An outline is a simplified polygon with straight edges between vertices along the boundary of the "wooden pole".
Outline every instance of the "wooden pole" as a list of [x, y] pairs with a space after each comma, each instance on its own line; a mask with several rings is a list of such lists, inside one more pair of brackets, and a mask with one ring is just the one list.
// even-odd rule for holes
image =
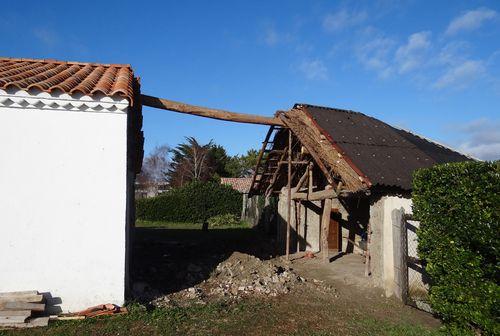
[[312, 194], [313, 190], [313, 163], [310, 163], [309, 167], [309, 171], [308, 188], [308, 194]]
[[[332, 208], [332, 203], [333, 203], [331, 198], [324, 199], [324, 204], [322, 217], [321, 238], [321, 249], [323, 260], [327, 264], [329, 261], [328, 237], [330, 221]], [[325, 190], [333, 188], [329, 184], [325, 189]]]
[[141, 94], [141, 101], [142, 105], [181, 113], [216, 119], [235, 122], [266, 125], [285, 126], [281, 119], [274, 117], [266, 117], [257, 115], [237, 113], [219, 109], [208, 108], [165, 99], [151, 96]]
[[292, 146], [292, 135], [291, 130], [288, 130], [288, 170], [287, 193], [287, 220], [286, 243], [286, 257], [289, 261], [290, 242], [290, 238], [291, 216], [291, 204], [292, 200], [291, 199], [291, 171], [292, 163], [291, 165], [292, 157], [292, 152], [291, 154]]
[[301, 218], [302, 206], [301, 200], [300, 200], [296, 202], [295, 201], [296, 209], [296, 227], [297, 245], [296, 249], [298, 253], [300, 250], [300, 232], [302, 224]]

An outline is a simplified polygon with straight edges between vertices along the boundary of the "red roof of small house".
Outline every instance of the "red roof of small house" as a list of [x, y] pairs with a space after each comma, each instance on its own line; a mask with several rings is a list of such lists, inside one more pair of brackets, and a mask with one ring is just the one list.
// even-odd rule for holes
[[27, 91], [31, 89], [37, 89], [45, 92], [52, 93], [57, 91], [69, 94], [81, 94], [89, 96], [100, 94], [111, 97], [115, 96], [127, 98], [132, 105], [134, 96], [134, 75], [130, 65], [118, 64], [105, 64], [70, 62], [47, 60], [16, 58], [0, 58], [0, 89], [7, 89], [12, 87]]
[[225, 177], [221, 178], [221, 184], [224, 184], [229, 185], [235, 190], [241, 193], [248, 193], [250, 189], [252, 180], [252, 178], [223, 178]]

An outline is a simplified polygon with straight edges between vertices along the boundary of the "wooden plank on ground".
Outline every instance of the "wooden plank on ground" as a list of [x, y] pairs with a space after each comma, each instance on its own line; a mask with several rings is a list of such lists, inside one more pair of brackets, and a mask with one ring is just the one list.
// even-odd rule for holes
[[4, 311], [0, 311], [0, 317], [9, 316], [22, 316], [27, 314], [29, 317], [31, 314], [31, 310], [6, 310]]
[[43, 295], [39, 294], [26, 294], [28, 295], [8, 296], [0, 297], [0, 304], [4, 302], [20, 302], [35, 303], [39, 303], [43, 302]]
[[4, 316], [0, 317], [0, 326], [4, 324], [17, 323], [24, 323], [29, 316], [30, 318], [31, 312], [27, 315], [22, 315], [24, 316], [19, 315], [15, 316]]
[[36, 318], [32, 318], [28, 319], [25, 323], [19, 323], [21, 322], [15, 323], [16, 322], [1, 324], [0, 327], [3, 328], [25, 328], [42, 327], [47, 326], [49, 321], [49, 317], [40, 317]]
[[40, 311], [44, 311], [45, 309], [45, 304], [41, 303], [37, 303], [17, 302], [0, 302], [0, 310], [25, 310]]
[[3, 297], [13, 297], [31, 295], [35, 295], [39, 294], [38, 291], [34, 290], [29, 290], [31, 291], [26, 291], [8, 292], [0, 292], [0, 298]]

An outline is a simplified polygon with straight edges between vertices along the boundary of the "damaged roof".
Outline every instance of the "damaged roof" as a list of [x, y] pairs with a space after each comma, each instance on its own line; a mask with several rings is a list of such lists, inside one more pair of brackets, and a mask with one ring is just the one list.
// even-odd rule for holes
[[50, 93], [59, 92], [70, 94], [80, 94], [90, 96], [100, 94], [111, 97], [115, 96], [126, 98], [132, 105], [134, 96], [135, 80], [133, 72], [129, 65], [117, 64], [105, 64], [70, 62], [47, 60], [12, 58], [0, 58], [0, 89], [15, 88], [26, 91], [35, 89]]
[[294, 108], [298, 108], [305, 112], [313, 121], [313, 123], [332, 144], [345, 158], [355, 171], [370, 182], [372, 186], [379, 186], [398, 187], [405, 190], [412, 190], [412, 175], [415, 169], [429, 167], [437, 164], [471, 160], [472, 158], [455, 151], [449, 148], [407, 131], [393, 127], [377, 119], [358, 112], [303, 104], [296, 104]]

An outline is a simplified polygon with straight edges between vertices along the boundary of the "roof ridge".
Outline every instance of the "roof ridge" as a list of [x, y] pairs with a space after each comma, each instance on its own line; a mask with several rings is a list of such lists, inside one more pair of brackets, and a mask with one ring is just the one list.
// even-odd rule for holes
[[42, 59], [24, 58], [20, 58], [4, 57], [0, 56], [0, 61], [8, 61], [29, 62], [48, 63], [57, 64], [80, 65], [102, 66], [105, 67], [124, 67], [131, 68], [130, 64], [107, 63], [89, 62], [68, 61], [64, 61], [53, 59]]
[[339, 108], [323, 106], [305, 103], [296, 103], [294, 106], [294, 108], [301, 106], [308, 107], [317, 108], [321, 109], [332, 110], [342, 112], [356, 113], [361, 114], [367, 116], [369, 116], [361, 112], [357, 111]]

